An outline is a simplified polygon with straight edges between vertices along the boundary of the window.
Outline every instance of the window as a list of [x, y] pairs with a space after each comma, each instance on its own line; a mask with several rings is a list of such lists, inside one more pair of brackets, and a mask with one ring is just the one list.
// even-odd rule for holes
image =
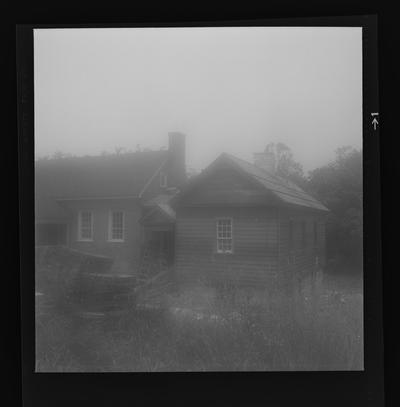
[[233, 253], [233, 232], [232, 223], [233, 223], [231, 218], [226, 218], [222, 219], [217, 219], [217, 253]]
[[78, 222], [79, 240], [84, 241], [89, 241], [93, 240], [93, 219], [92, 212], [88, 211], [83, 211], [79, 212]]
[[112, 211], [111, 213], [110, 211], [109, 226], [109, 240], [112, 241], [123, 241], [124, 239], [124, 213], [121, 211]]
[[167, 187], [167, 176], [164, 172], [160, 172], [160, 187]]

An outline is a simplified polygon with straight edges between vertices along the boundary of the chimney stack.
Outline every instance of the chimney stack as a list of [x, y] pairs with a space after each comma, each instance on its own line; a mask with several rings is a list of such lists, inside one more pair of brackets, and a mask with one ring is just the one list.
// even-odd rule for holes
[[276, 169], [276, 161], [275, 156], [273, 152], [265, 151], [267, 152], [258, 153], [254, 153], [253, 155], [254, 165], [266, 171], [271, 173], [275, 173]]
[[167, 182], [169, 187], [181, 187], [185, 183], [187, 178], [186, 173], [185, 146], [185, 141], [186, 135], [182, 133], [178, 132], [168, 132], [168, 152], [169, 156], [167, 166], [168, 181]]

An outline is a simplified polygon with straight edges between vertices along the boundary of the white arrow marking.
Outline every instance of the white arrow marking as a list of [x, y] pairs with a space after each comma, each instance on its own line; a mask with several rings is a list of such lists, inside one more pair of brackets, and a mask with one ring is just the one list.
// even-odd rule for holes
[[376, 125], [377, 127], [378, 122], [376, 118], [374, 118], [372, 122], [373, 126], [374, 126], [374, 130], [376, 130]]

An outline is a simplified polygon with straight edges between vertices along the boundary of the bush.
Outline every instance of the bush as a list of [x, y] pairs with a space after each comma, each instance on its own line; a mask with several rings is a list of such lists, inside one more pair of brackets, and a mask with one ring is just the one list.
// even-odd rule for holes
[[347, 291], [330, 280], [328, 285], [320, 288], [317, 296], [313, 298], [309, 287], [305, 287], [302, 293], [296, 298], [286, 296], [279, 292], [269, 293], [253, 290], [244, 290], [233, 295], [216, 295], [215, 289], [208, 287], [193, 287], [190, 291], [184, 290], [168, 299], [168, 308], [162, 310], [128, 310], [120, 314], [97, 319], [81, 320], [72, 317], [56, 316], [38, 325], [37, 342], [40, 350], [38, 367], [43, 371], [225, 371], [334, 370], [358, 370], [363, 368], [363, 352], [362, 295], [359, 290]]

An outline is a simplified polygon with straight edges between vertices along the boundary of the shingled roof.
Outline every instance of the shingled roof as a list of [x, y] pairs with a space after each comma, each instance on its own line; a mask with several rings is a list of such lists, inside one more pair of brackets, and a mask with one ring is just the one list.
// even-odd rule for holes
[[168, 157], [168, 151], [161, 150], [119, 154], [42, 160], [35, 162], [35, 185], [36, 219], [60, 219], [66, 216], [63, 210], [57, 203], [57, 199], [111, 198], [124, 197], [138, 198], [141, 192], [155, 172], [165, 163]]
[[235, 163], [243, 171], [257, 181], [281, 200], [286, 203], [308, 207], [324, 211], [328, 211], [330, 210], [291, 181], [285, 178], [276, 175], [256, 166], [248, 162], [231, 155], [224, 153], [227, 159]]
[[322, 211], [328, 211], [330, 210], [295, 184], [289, 180], [260, 168], [253, 164], [226, 153], [223, 153], [201, 173], [192, 179], [185, 190], [177, 196], [176, 201], [178, 200], [203, 179], [208, 176], [221, 162], [227, 163], [237, 170], [241, 173], [255, 181], [262, 187], [270, 192], [282, 202], [287, 204], [300, 206]]

